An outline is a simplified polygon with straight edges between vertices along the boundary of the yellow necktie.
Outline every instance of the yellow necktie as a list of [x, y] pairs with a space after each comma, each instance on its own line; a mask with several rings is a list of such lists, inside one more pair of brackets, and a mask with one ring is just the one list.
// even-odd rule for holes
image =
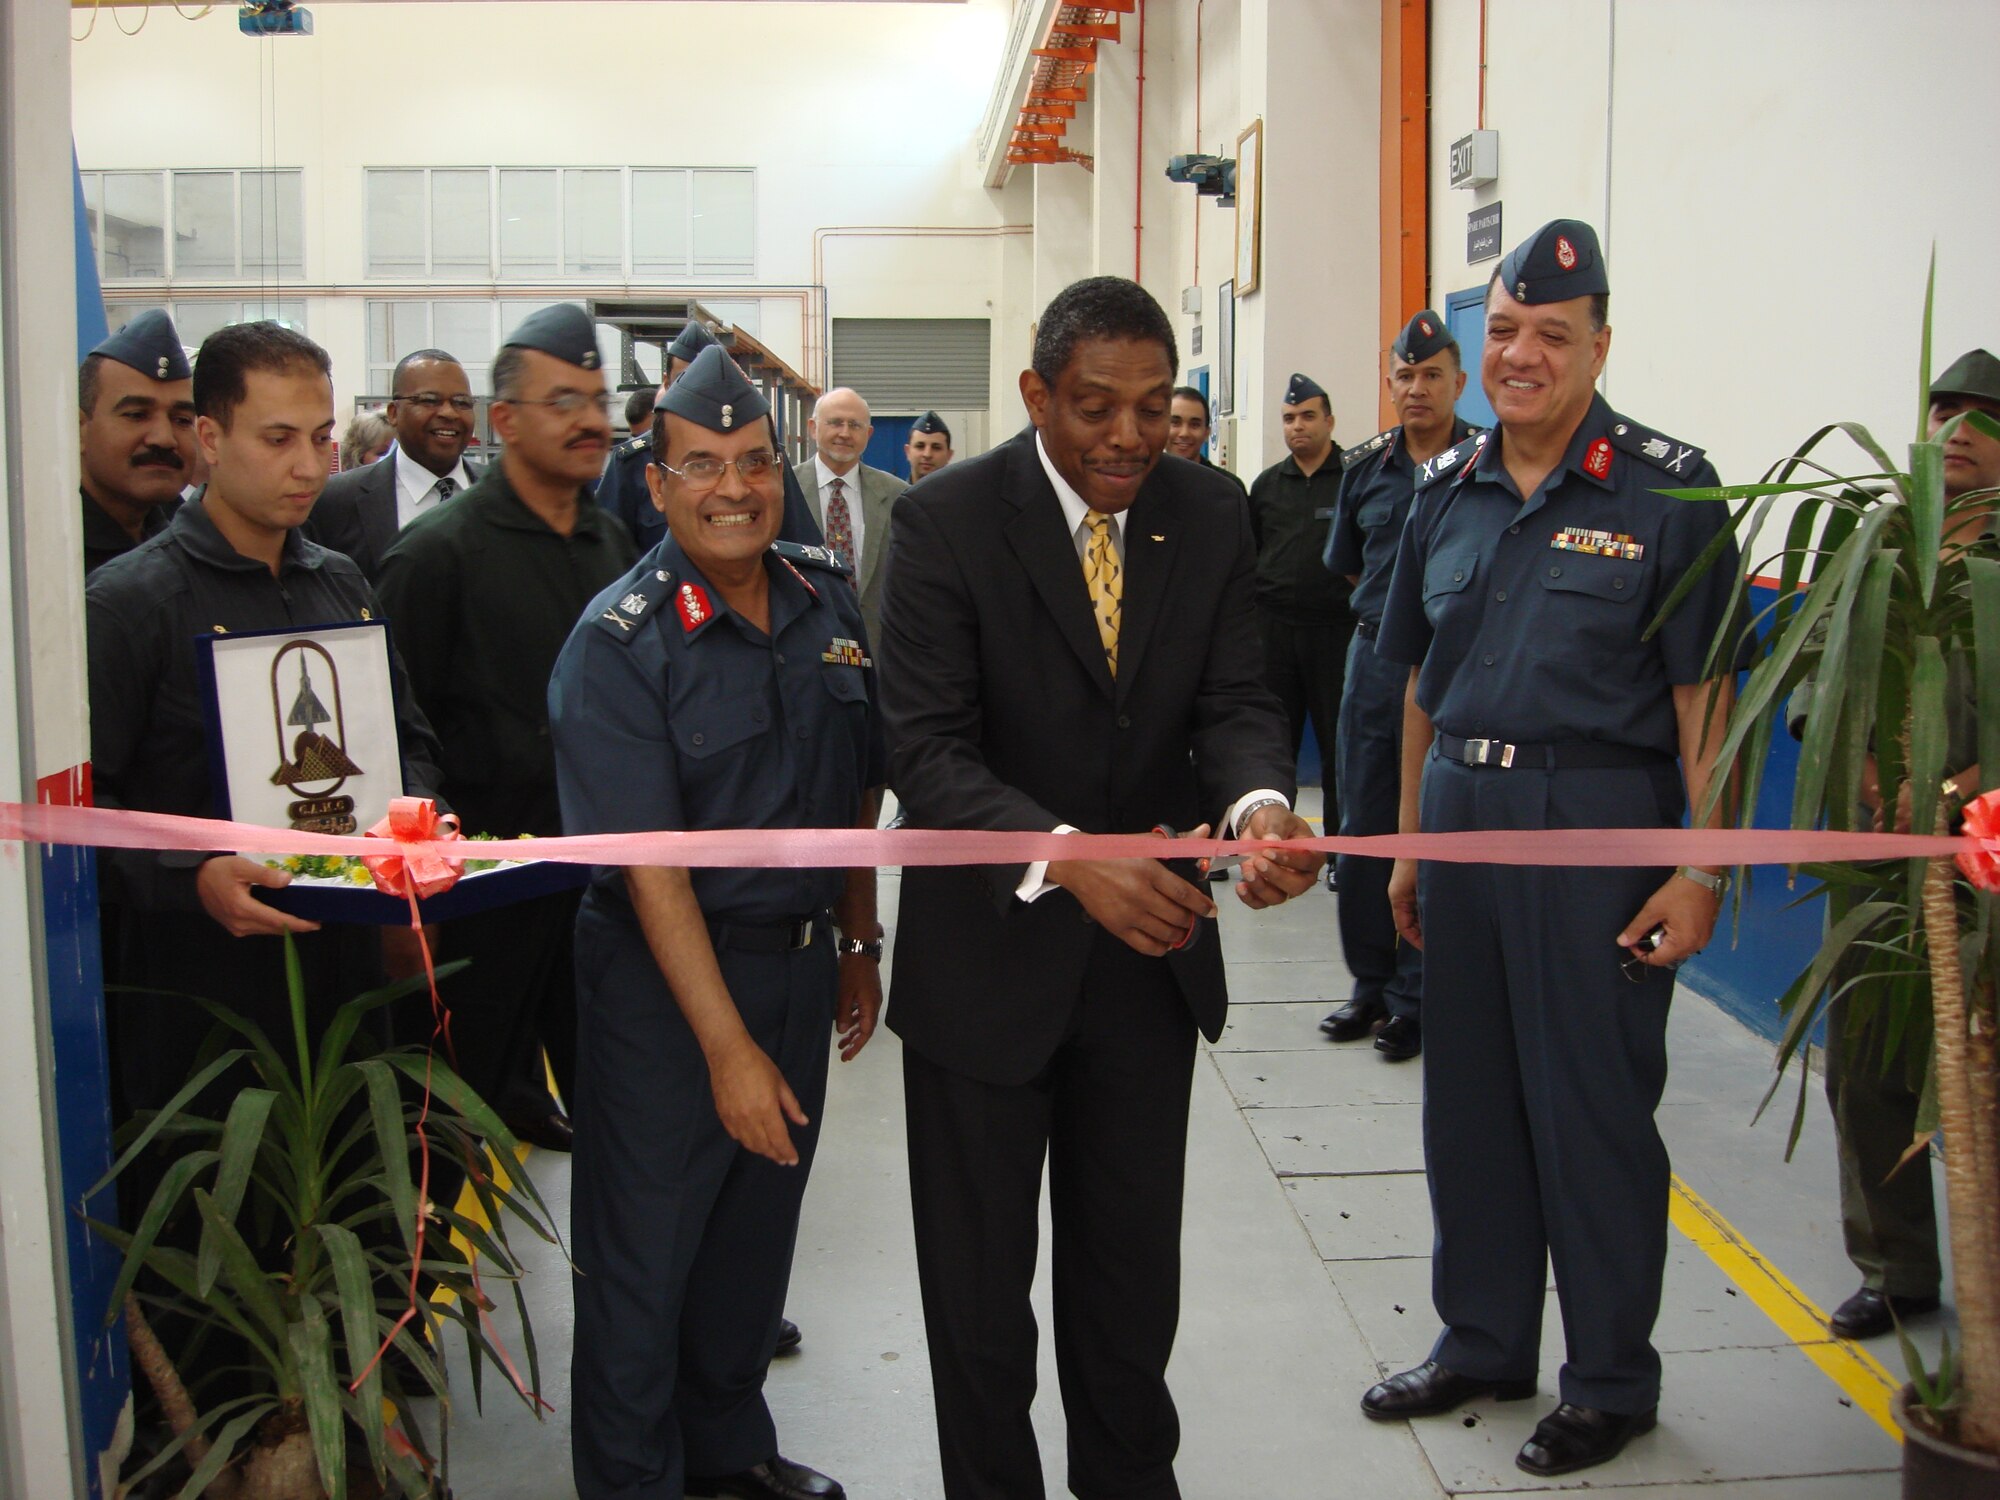
[[1111, 537], [1112, 516], [1093, 511], [1088, 513], [1086, 522], [1091, 532], [1084, 552], [1083, 567], [1093, 612], [1111, 675], [1116, 676], [1120, 617], [1122, 602], [1122, 570]]

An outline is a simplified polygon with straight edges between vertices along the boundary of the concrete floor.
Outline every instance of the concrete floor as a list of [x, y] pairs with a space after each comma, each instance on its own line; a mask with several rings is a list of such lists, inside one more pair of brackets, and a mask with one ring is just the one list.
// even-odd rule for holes
[[[1660, 1428], [1612, 1464], [1545, 1486], [1515, 1469], [1512, 1456], [1552, 1404], [1563, 1338], [1551, 1295], [1540, 1398], [1506, 1405], [1480, 1401], [1450, 1417], [1386, 1426], [1362, 1418], [1355, 1401], [1372, 1380], [1423, 1358], [1436, 1331], [1428, 1294], [1430, 1230], [1418, 1130], [1420, 1067], [1384, 1063], [1364, 1044], [1328, 1045], [1315, 1026], [1349, 988], [1324, 890], [1268, 914], [1224, 904], [1233, 1011], [1227, 1032], [1196, 1066], [1189, 1146], [1184, 1313], [1171, 1377], [1185, 1426], [1178, 1480], [1190, 1499], [1371, 1500], [1514, 1493], [1543, 1488], [1629, 1489], [1648, 1500], [1715, 1494], [1754, 1500], [1886, 1500], [1897, 1493], [1898, 1446], [1691, 1242], [1675, 1232], [1657, 1338], [1667, 1369]], [[854, 1500], [927, 1500], [938, 1495], [928, 1372], [908, 1219], [898, 1043], [885, 1029], [854, 1064], [835, 1065], [822, 1146], [806, 1205], [788, 1310], [805, 1331], [804, 1351], [773, 1366], [769, 1389], [785, 1454], [841, 1478]], [[1769, 1080], [1769, 1045], [1685, 990], [1671, 1022], [1674, 1076], [1660, 1114], [1679, 1176], [1813, 1302], [1830, 1309], [1859, 1283], [1841, 1252], [1830, 1130], [1816, 1096], [1795, 1161], [1784, 1163], [1785, 1108], [1749, 1125]], [[484, 1417], [472, 1411], [462, 1353], [454, 1351], [454, 1388], [467, 1394], [450, 1432], [451, 1483], [460, 1500], [568, 1500], [568, 1281], [552, 1251], [528, 1283], [550, 1415], [537, 1424], [488, 1372]], [[1065, 1495], [1061, 1413], [1052, 1360], [1045, 1351], [1037, 1417], [1050, 1495]], [[567, 1211], [568, 1161], [538, 1153], [528, 1165], [559, 1214]], [[893, 931], [896, 878], [883, 878], [883, 907]], [[1892, 1339], [1870, 1351], [1900, 1372]], [[1045, 1273], [1037, 1313], [1049, 1326]]]

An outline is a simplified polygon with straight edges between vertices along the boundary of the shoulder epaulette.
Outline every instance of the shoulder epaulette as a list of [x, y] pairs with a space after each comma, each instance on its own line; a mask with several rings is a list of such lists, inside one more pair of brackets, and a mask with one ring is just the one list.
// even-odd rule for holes
[[1692, 479], [1705, 460], [1704, 450], [1683, 443], [1619, 416], [1612, 423], [1608, 436], [1614, 447], [1679, 478]]
[[670, 597], [672, 581], [670, 573], [663, 569], [650, 569], [639, 574], [627, 591], [600, 610], [595, 622], [598, 628], [622, 640], [629, 641], [639, 633], [639, 626], [654, 613], [660, 602]]
[[844, 555], [825, 547], [799, 544], [780, 540], [773, 543], [770, 551], [797, 566], [807, 566], [842, 575], [851, 573], [851, 565]]
[[1343, 470], [1351, 469], [1395, 440], [1401, 431], [1400, 424], [1378, 434], [1346, 452], [1342, 460]]
[[1471, 461], [1483, 447], [1488, 437], [1488, 433], [1480, 432], [1460, 442], [1419, 466], [1414, 487], [1420, 490], [1456, 472], [1467, 471]]
[[622, 455], [635, 455], [646, 452], [650, 445], [649, 439], [643, 436], [634, 436], [624, 443], [620, 444], [617, 451]]

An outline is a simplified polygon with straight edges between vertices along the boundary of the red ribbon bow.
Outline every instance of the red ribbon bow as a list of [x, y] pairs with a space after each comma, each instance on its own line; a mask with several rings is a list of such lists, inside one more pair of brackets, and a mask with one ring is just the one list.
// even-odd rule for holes
[[400, 852], [363, 857], [377, 888], [388, 895], [427, 898], [452, 888], [462, 873], [464, 858], [447, 856], [428, 848], [412, 849], [405, 847], [460, 839], [459, 819], [453, 814], [439, 815], [433, 800], [406, 796], [392, 799], [386, 816], [366, 831], [365, 837], [396, 840]]
[[1996, 788], [1967, 803], [1963, 812], [1963, 834], [1980, 842], [1977, 847], [1955, 855], [1956, 864], [1977, 888], [1990, 891], [2000, 890], [2000, 788]]

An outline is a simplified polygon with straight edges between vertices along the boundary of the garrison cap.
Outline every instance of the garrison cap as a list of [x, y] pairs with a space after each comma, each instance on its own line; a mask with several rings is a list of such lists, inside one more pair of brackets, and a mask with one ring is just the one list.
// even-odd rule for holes
[[667, 353], [670, 359], [678, 359], [691, 363], [703, 349], [715, 345], [717, 341], [707, 328], [698, 321], [690, 319], [668, 348]]
[[2000, 402], [2000, 360], [1983, 348], [1973, 350], [1963, 355], [1932, 381], [1930, 389], [1932, 398], [1944, 395], [1968, 396]]
[[951, 440], [950, 430], [935, 411], [927, 410], [912, 425], [911, 431], [929, 434], [942, 434], [949, 444]]
[[722, 348], [714, 344], [697, 354], [692, 364], [669, 389], [656, 410], [678, 416], [708, 430], [728, 432], [770, 414], [769, 403]]
[[1503, 260], [1494, 276], [1516, 301], [1531, 305], [1559, 302], [1595, 294], [1609, 294], [1608, 276], [1596, 232], [1589, 225], [1578, 220], [1558, 219], [1543, 226], [1515, 247]]
[[128, 366], [155, 380], [164, 381], [187, 379], [192, 373], [185, 349], [168, 314], [160, 310], [149, 310], [138, 315], [90, 351], [90, 356], [101, 356]]
[[1297, 405], [1315, 397], [1326, 398], [1327, 394], [1323, 388], [1309, 376], [1295, 372], [1291, 376], [1283, 398], [1283, 405]]
[[598, 369], [601, 365], [594, 322], [580, 305], [572, 303], [557, 303], [531, 314], [501, 346], [529, 349], [548, 354], [572, 365], [588, 370]]
[[1448, 348], [1456, 348], [1456, 342], [1443, 318], [1433, 310], [1425, 309], [1411, 318], [1398, 335], [1391, 347], [1392, 354], [1407, 363], [1416, 364]]

